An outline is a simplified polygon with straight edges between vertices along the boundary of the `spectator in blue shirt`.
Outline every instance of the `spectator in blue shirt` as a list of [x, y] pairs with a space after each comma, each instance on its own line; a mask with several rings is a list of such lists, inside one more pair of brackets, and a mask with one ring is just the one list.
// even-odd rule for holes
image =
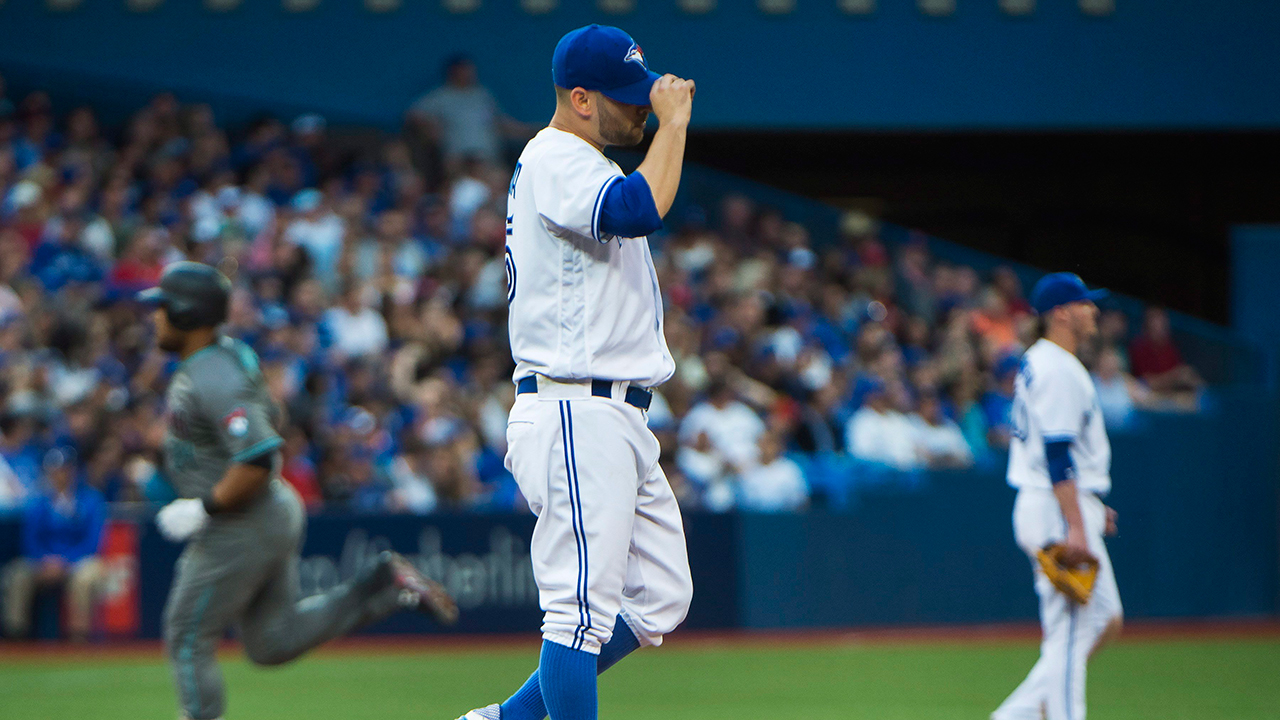
[[65, 447], [49, 450], [44, 459], [46, 486], [29, 503], [24, 514], [22, 532], [22, 556], [12, 561], [5, 569], [5, 626], [8, 636], [23, 637], [30, 631], [32, 602], [38, 589], [61, 585], [67, 594], [65, 626], [74, 641], [83, 641], [90, 631], [95, 599], [103, 576], [103, 567], [97, 556], [107, 512], [102, 495], [76, 476], [75, 451]]
[[1008, 448], [1011, 429], [1011, 412], [1015, 381], [1020, 362], [1020, 356], [1011, 354], [1001, 358], [993, 372], [995, 382], [994, 387], [983, 396], [981, 402], [988, 426], [988, 441], [991, 447], [1002, 449]]
[[79, 238], [68, 234], [68, 230], [75, 224], [68, 224], [56, 235], [47, 237], [36, 247], [31, 260], [30, 271], [43, 285], [47, 292], [54, 293], [70, 283], [95, 283], [104, 279], [104, 273], [99, 260], [95, 255], [81, 246]]

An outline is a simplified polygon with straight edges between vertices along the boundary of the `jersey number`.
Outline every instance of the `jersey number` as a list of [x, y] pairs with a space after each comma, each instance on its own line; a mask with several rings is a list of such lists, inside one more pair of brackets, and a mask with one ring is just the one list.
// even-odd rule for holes
[[1025, 442], [1029, 435], [1029, 417], [1027, 408], [1025, 403], [1020, 396], [1015, 396], [1014, 402], [1010, 411], [1010, 434], [1021, 441]]
[[516, 288], [516, 269], [511, 249], [509, 245], [505, 248], [505, 262], [507, 289], [507, 297], [509, 305], [514, 300]]
[[517, 181], [522, 168], [521, 163], [517, 163], [514, 170], [509, 186], [509, 197], [513, 198], [515, 197]]
[[[1021, 393], [1015, 392], [1013, 403], [1010, 409], [1010, 434], [1021, 441], [1025, 442], [1029, 435], [1029, 415], [1027, 407]], [[1029, 389], [1033, 381], [1033, 374], [1029, 364], [1024, 357], [1019, 366], [1018, 373], [1024, 387]]]
[[[515, 297], [517, 273], [510, 245], [510, 240], [514, 232], [514, 216], [509, 214], [506, 218], [506, 225], [505, 232], [508, 239], [505, 251], [505, 262], [508, 304], [512, 303]], [[509, 198], [515, 197], [517, 183], [522, 167], [522, 163], [517, 163], [514, 170], [509, 186]]]

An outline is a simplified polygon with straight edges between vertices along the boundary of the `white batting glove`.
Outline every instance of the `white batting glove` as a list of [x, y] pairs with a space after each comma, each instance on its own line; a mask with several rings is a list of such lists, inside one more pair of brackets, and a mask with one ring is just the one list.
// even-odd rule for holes
[[162, 535], [167, 539], [173, 542], [184, 542], [205, 527], [209, 521], [209, 516], [204, 507], [203, 501], [199, 499], [177, 499], [164, 507], [156, 514], [156, 524]]

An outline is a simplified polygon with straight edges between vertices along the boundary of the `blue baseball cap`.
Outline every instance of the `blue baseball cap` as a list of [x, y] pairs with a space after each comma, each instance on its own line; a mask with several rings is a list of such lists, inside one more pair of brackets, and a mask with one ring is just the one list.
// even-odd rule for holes
[[553, 82], [558, 87], [566, 89], [581, 88], [600, 92], [614, 101], [631, 105], [648, 106], [651, 87], [661, 76], [649, 70], [641, 48], [627, 33], [616, 27], [593, 24], [572, 31], [563, 36], [556, 46], [552, 61]]
[[1031, 294], [1031, 303], [1036, 312], [1042, 315], [1061, 305], [1083, 301], [1098, 301], [1108, 296], [1109, 292], [1103, 289], [1089, 290], [1081, 278], [1077, 274], [1066, 272], [1048, 274], [1037, 282]]

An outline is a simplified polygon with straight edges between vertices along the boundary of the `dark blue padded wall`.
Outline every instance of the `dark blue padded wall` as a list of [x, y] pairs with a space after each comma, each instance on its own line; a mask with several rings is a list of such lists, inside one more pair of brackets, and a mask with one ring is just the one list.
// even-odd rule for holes
[[[1003, 469], [935, 474], [925, 478], [927, 489], [905, 492], [879, 488], [863, 494], [851, 513], [742, 517], [740, 617], [744, 626], [757, 628], [999, 622], [1036, 619], [1037, 608], [1029, 562], [1013, 543], [1011, 521], [1014, 492], [1004, 484]], [[1114, 493], [1106, 500], [1120, 512], [1120, 534], [1108, 542], [1127, 616], [1134, 618], [1177, 618], [1275, 615], [1279, 588], [1276, 541], [1277, 482], [1276, 405], [1272, 399], [1243, 392], [1223, 394], [1219, 408], [1203, 416], [1146, 416], [1140, 432], [1112, 436]]]
[[1280, 317], [1280, 264], [1280, 226], [1252, 225], [1233, 228], [1231, 236], [1232, 270], [1232, 296], [1231, 308], [1233, 329], [1266, 349], [1270, 362], [1267, 375], [1273, 389], [1280, 378]]

